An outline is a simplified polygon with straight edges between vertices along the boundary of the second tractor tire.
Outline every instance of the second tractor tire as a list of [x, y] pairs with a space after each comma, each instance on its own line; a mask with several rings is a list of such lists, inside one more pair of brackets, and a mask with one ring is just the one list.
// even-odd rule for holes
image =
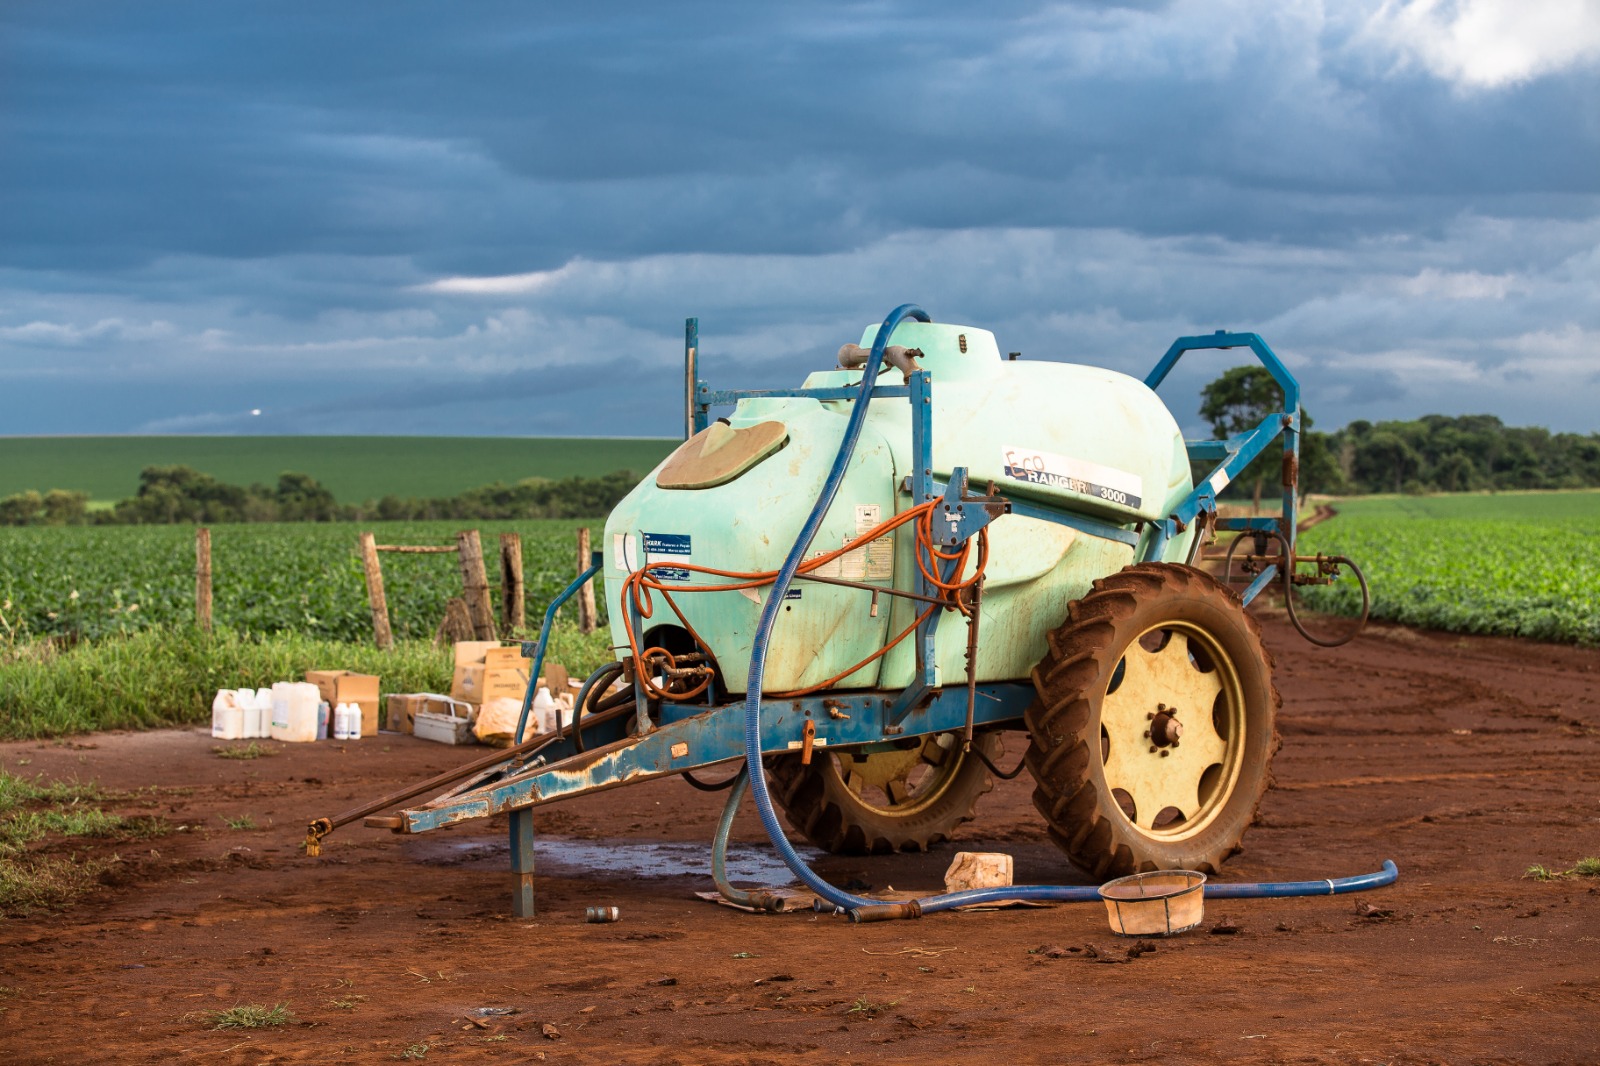
[[1233, 592], [1205, 572], [1179, 564], [1144, 563], [1095, 581], [1090, 592], [1071, 606], [1068, 620], [1049, 636], [1049, 651], [1033, 673], [1036, 697], [1025, 715], [1032, 741], [1025, 761], [1036, 783], [1034, 799], [1056, 843], [1078, 867], [1100, 880], [1147, 870], [1179, 868], [1213, 873], [1236, 851], [1270, 782], [1270, 761], [1280, 744], [1274, 723], [1281, 700], [1271, 680], [1272, 659], [1260, 640], [1259, 628]]
[[[974, 817], [977, 800], [994, 786], [990, 774], [979, 758], [963, 751], [959, 734], [949, 733], [925, 738], [918, 748], [866, 756], [863, 764], [856, 755], [816, 749], [810, 765], [802, 764], [798, 754], [768, 758], [769, 788], [792, 826], [814, 845], [830, 853], [854, 855], [922, 851], [947, 839], [958, 826]], [[973, 742], [993, 763], [1002, 755], [1003, 745], [998, 731], [976, 734]], [[849, 783], [856, 773], [875, 782], [869, 793], [859, 782], [854, 790]], [[889, 781], [887, 790], [878, 782]]]

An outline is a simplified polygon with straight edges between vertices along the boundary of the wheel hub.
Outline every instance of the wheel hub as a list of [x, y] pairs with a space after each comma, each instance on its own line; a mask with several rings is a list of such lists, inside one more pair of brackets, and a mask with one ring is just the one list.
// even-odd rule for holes
[[1162, 705], [1162, 710], [1152, 716], [1151, 726], [1148, 734], [1153, 745], [1158, 748], [1177, 746], [1184, 730], [1176, 715], [1176, 709], [1169, 709]]

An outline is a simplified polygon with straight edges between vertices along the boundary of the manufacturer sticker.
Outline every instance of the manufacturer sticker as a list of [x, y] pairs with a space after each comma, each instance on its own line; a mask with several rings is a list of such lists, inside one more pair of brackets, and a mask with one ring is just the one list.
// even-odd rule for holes
[[691, 572], [683, 567], [658, 565], [664, 563], [688, 563], [692, 561], [692, 540], [690, 535], [684, 534], [656, 533], [644, 532], [643, 536], [646, 565], [652, 566], [651, 575], [660, 580], [685, 582], [690, 580]]
[[1122, 506], [1133, 508], [1141, 506], [1143, 489], [1141, 477], [1132, 473], [1085, 460], [1058, 455], [1033, 449], [1005, 446], [1002, 451], [1004, 475], [1008, 478], [1029, 484], [1060, 489], [1099, 499]]

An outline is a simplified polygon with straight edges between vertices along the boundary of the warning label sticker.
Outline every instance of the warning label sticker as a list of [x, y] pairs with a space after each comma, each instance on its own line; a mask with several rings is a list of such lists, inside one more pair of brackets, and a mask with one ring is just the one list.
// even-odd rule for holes
[[[893, 576], [894, 542], [892, 535], [886, 535], [865, 545], [855, 548], [811, 571], [819, 577], [858, 581], [890, 580]], [[882, 507], [868, 504], [855, 506], [854, 531], [840, 535], [840, 547], [878, 526], [882, 520]], [[813, 553], [813, 558], [836, 549], [824, 549]]]
[[1020, 447], [1004, 446], [1002, 452], [1004, 476], [1020, 482], [1065, 490], [1133, 508], [1141, 506], [1143, 490], [1142, 479], [1133, 473], [1088, 461]]

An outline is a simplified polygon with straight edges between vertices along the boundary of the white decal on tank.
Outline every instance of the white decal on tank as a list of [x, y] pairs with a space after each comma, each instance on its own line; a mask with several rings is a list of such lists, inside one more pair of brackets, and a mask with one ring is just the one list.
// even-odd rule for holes
[[1214, 497], [1220, 494], [1227, 487], [1231, 479], [1227, 472], [1223, 470], [1218, 470], [1208, 480]]
[[638, 568], [638, 555], [636, 538], [632, 534], [616, 533], [613, 536], [613, 553], [616, 569], [623, 573], [630, 573]]
[[1143, 490], [1142, 478], [1134, 473], [1085, 460], [1027, 448], [1003, 445], [1002, 456], [1005, 477], [1025, 483], [1061, 489], [1131, 508], [1141, 507]]

